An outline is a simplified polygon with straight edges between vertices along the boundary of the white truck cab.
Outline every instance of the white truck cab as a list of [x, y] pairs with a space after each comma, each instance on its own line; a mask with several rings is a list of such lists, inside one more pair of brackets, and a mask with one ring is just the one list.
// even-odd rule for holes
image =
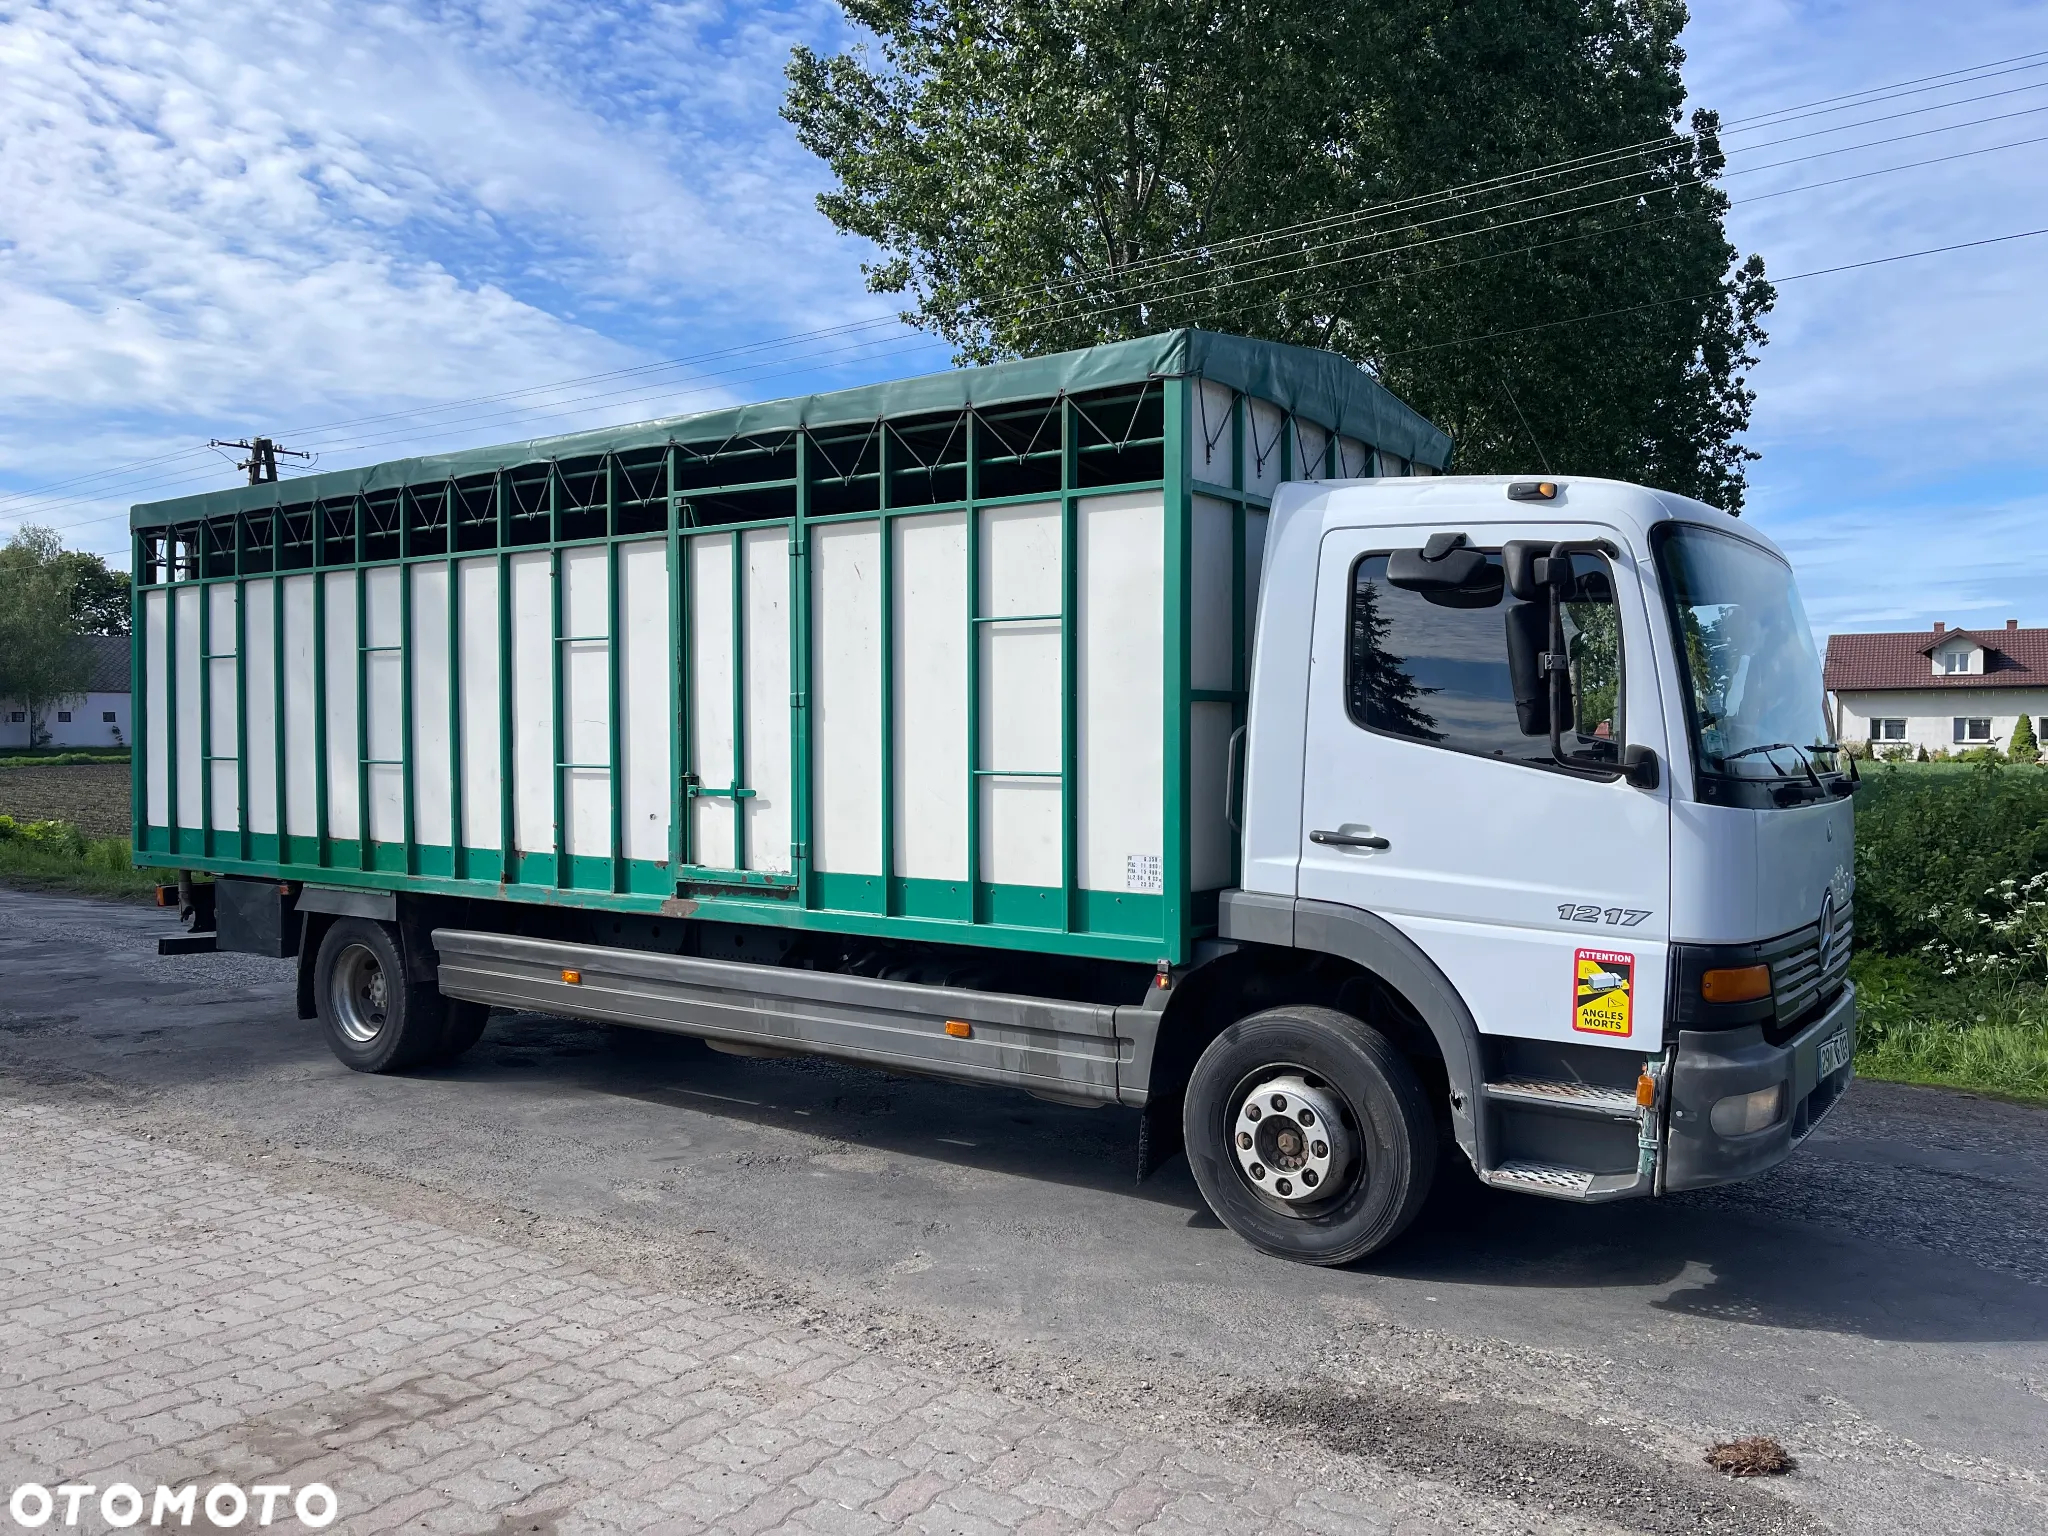
[[[1283, 486], [1275, 498], [1264, 557], [1243, 762], [1243, 888], [1222, 898], [1226, 939], [1348, 951], [1394, 982], [1443, 1048], [1453, 1131], [1485, 1181], [1580, 1202], [1659, 1193], [1747, 1177], [1781, 1160], [1836, 1100], [1851, 1075], [1855, 999], [1846, 979], [1851, 922], [1854, 767], [1828, 737], [1818, 660], [1789, 565], [1771, 541], [1733, 516], [1679, 496], [1606, 480], [1442, 477]], [[1211, 1199], [1227, 1201], [1216, 1160], [1202, 1157], [1198, 1069], [1188, 1128], [1190, 1153]]]

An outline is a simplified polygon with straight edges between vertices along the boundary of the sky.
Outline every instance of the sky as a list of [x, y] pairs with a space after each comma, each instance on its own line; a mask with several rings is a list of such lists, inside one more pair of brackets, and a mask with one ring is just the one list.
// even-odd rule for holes
[[[68, 543], [124, 557], [130, 503], [237, 483], [232, 454], [200, 445], [261, 432], [318, 452], [321, 469], [929, 371], [949, 361], [944, 344], [898, 327], [860, 281], [861, 245], [835, 233], [812, 203], [828, 177], [776, 114], [791, 46], [838, 47], [849, 35], [835, 7], [813, 0], [753, 4], [391, 0], [346, 8], [311, 0], [0, 0], [0, 537], [25, 520], [56, 528]], [[1817, 630], [2048, 623], [2048, 236], [1785, 282], [1758, 368], [1748, 515], [1793, 556]], [[2048, 227], [2048, 64], [1840, 114], [1744, 125], [1745, 119], [2048, 48], [2048, 0], [1935, 7], [1901, 1], [1701, 0], [1685, 36], [1688, 89], [1729, 123], [1731, 238], [1779, 277]]]

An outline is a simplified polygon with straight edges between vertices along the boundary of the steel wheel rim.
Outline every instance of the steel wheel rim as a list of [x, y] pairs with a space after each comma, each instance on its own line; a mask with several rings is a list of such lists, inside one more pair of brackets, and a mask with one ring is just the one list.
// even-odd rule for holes
[[[1358, 1112], [1335, 1086], [1298, 1064], [1275, 1062], [1243, 1075], [1227, 1100], [1223, 1130], [1226, 1155], [1242, 1186], [1270, 1210], [1296, 1220], [1317, 1216], [1353, 1192], [1368, 1176]], [[1279, 1195], [1272, 1169], [1261, 1168], [1256, 1177], [1252, 1169], [1260, 1154], [1240, 1145], [1240, 1136], [1249, 1129], [1256, 1139], [1256, 1126], [1246, 1121], [1247, 1106], [1278, 1091], [1285, 1095], [1297, 1084], [1310, 1088], [1318, 1111], [1327, 1106], [1335, 1113], [1315, 1117], [1338, 1144], [1314, 1163], [1325, 1171], [1312, 1191], [1297, 1186], [1286, 1196]], [[1290, 1102], [1289, 1112], [1299, 1111], [1299, 1103]]]
[[334, 1017], [343, 1035], [353, 1043], [368, 1044], [376, 1039], [389, 1021], [389, 985], [383, 966], [374, 951], [359, 942], [344, 949], [334, 965], [330, 987], [330, 1000]]

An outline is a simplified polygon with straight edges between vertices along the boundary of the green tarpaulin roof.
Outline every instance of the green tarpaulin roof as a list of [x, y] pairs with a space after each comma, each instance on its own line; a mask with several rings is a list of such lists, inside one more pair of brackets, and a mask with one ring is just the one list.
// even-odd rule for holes
[[1188, 329], [1070, 352], [521, 442], [418, 457], [138, 505], [131, 512], [131, 526], [138, 529], [438, 482], [536, 463], [681, 443], [717, 443], [737, 436], [833, 426], [1046, 398], [1167, 377], [1199, 376], [1260, 398], [1383, 450], [1440, 470], [1449, 464], [1451, 439], [1348, 360], [1331, 352]]

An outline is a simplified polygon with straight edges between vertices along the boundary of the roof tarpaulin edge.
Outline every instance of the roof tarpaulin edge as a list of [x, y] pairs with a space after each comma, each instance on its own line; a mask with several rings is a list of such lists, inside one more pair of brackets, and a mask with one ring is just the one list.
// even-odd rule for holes
[[1005, 404], [1170, 377], [1199, 376], [1258, 397], [1386, 451], [1442, 470], [1449, 463], [1451, 439], [1350, 361], [1332, 352], [1186, 329], [1071, 351], [588, 431], [418, 457], [135, 505], [129, 521], [133, 529], [155, 528], [238, 512], [354, 496], [541, 463], [686, 442], [715, 442], [751, 435]]

